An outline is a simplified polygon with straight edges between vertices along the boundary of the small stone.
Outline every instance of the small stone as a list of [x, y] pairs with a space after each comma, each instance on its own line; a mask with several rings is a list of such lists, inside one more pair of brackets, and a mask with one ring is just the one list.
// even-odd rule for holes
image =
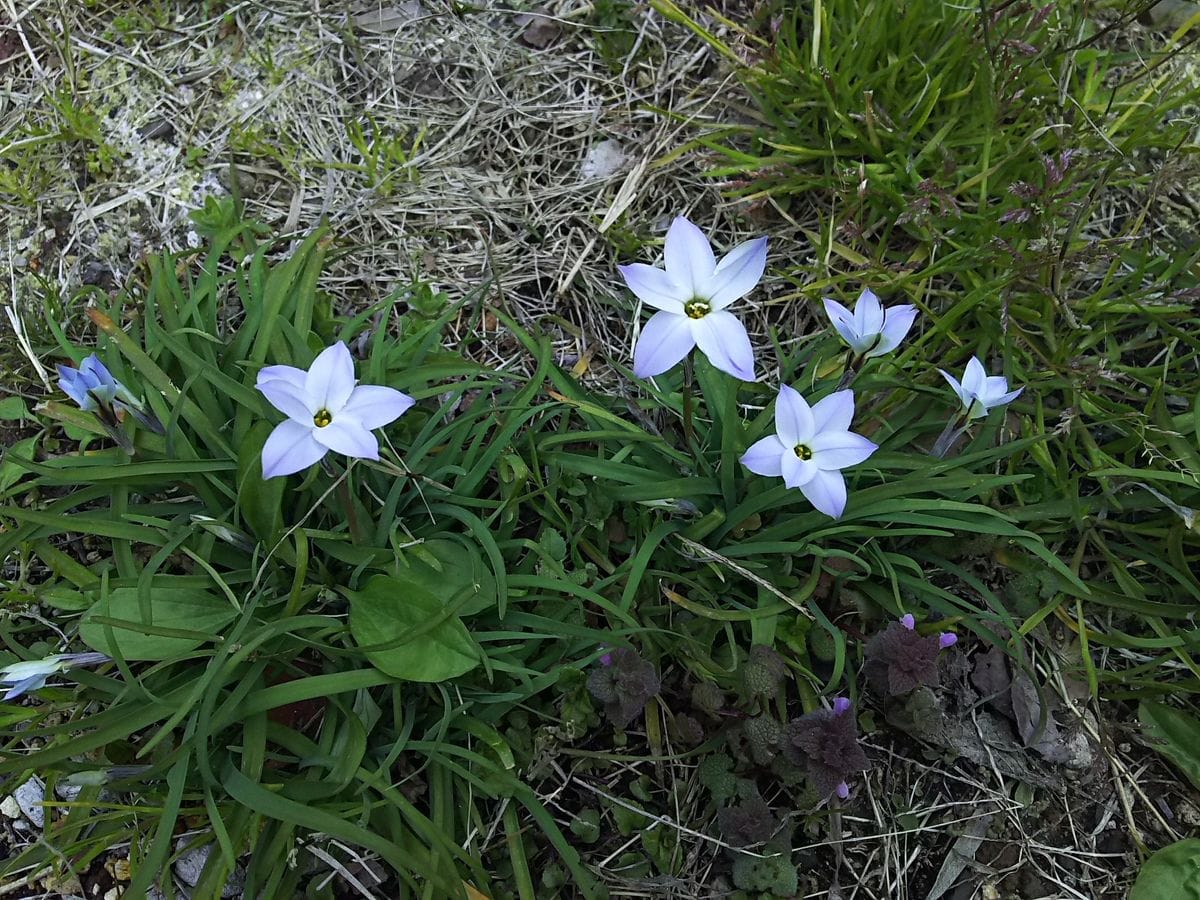
[[109, 872], [116, 881], [129, 881], [131, 878], [131, 865], [127, 858], [109, 859], [105, 865], [105, 869]]
[[605, 140], [593, 146], [588, 152], [581, 166], [581, 175], [583, 179], [606, 178], [618, 173], [626, 165], [628, 157], [618, 141], [614, 140]]
[[17, 819], [21, 817], [21, 810], [15, 798], [11, 795], [5, 797], [0, 803], [0, 812], [6, 819]]
[[[204, 844], [184, 852], [176, 861], [174, 865], [174, 872], [177, 878], [189, 887], [194, 887], [199, 881], [204, 868], [212, 851], [212, 844]], [[177, 841], [175, 850], [179, 851], [189, 843], [188, 839], [182, 838]]]
[[44, 824], [45, 810], [41, 805], [45, 799], [45, 788], [43, 783], [34, 776], [14, 790], [13, 795], [20, 810], [29, 821], [38, 828], [42, 828]]
[[101, 261], [91, 260], [82, 266], [80, 277], [81, 284], [94, 285], [107, 289], [112, 287], [115, 282], [114, 275], [111, 269]]
[[115, 886], [104, 894], [103, 900], [118, 900], [121, 896], [123, 892], [122, 888]]

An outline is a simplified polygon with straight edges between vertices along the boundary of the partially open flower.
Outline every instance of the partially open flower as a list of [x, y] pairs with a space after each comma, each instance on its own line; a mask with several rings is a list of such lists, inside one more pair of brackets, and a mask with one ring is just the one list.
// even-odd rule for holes
[[378, 441], [370, 431], [388, 424], [403, 415], [414, 403], [414, 399], [390, 387], [356, 384], [353, 360], [345, 343], [338, 342], [318, 355], [308, 371], [285, 365], [267, 366], [258, 373], [256, 387], [273, 406], [289, 417], [272, 431], [262, 449], [263, 478], [288, 475], [302, 470], [318, 461], [331, 450], [348, 456], [375, 460], [379, 458]]
[[884, 308], [875, 294], [867, 288], [861, 292], [853, 313], [840, 303], [828, 298], [824, 299], [825, 310], [836, 330], [855, 353], [865, 358], [871, 358], [886, 355], [898, 346], [911, 328], [917, 315], [917, 307], [910, 305], [900, 305]]
[[93, 652], [58, 654], [38, 660], [23, 661], [11, 664], [0, 670], [0, 684], [12, 685], [2, 699], [6, 701], [12, 700], [31, 690], [37, 690], [44, 686], [48, 678], [76, 666], [96, 665], [109, 661], [109, 657], [103, 653]]
[[980, 360], [973, 356], [967, 363], [961, 383], [945, 370], [938, 370], [952, 387], [962, 403], [962, 411], [968, 420], [985, 417], [992, 408], [1006, 404], [1017, 398], [1022, 393], [1023, 387], [1009, 392], [1007, 379], [1002, 376], [988, 376]]
[[665, 270], [639, 263], [618, 267], [628, 286], [641, 301], [657, 310], [643, 327], [634, 352], [634, 374], [643, 379], [663, 373], [684, 359], [697, 345], [714, 367], [745, 381], [755, 381], [753, 351], [746, 328], [725, 308], [751, 291], [762, 277], [766, 259], [766, 237], [739, 244], [718, 262], [705, 235], [682, 215], [675, 219], [668, 232], [664, 254]]
[[59, 387], [84, 411], [95, 411], [102, 406], [110, 408], [118, 398], [125, 401], [133, 401], [132, 397], [124, 386], [114, 378], [94, 352], [81, 362], [78, 369], [62, 365], [56, 367], [59, 377]]
[[834, 700], [833, 709], [822, 709], [805, 715], [789, 723], [784, 743], [784, 754], [793, 763], [806, 766], [809, 782], [823, 800], [835, 795], [843, 799], [849, 796], [849, 779], [855, 774], [866, 770], [869, 766], [868, 760], [858, 741], [857, 724], [849, 699], [840, 697]]

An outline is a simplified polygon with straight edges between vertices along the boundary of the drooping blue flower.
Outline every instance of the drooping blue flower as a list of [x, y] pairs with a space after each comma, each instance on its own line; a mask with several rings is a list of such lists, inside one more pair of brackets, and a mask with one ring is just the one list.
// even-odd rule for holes
[[114, 377], [94, 353], [83, 360], [78, 369], [62, 365], [57, 365], [60, 388], [85, 411], [95, 411], [102, 406], [106, 408], [111, 407], [118, 398], [124, 401], [133, 399], [126, 388]]
[[44, 686], [49, 677], [76, 666], [97, 665], [110, 660], [106, 654], [95, 652], [54, 654], [43, 659], [17, 662], [0, 669], [0, 685], [11, 685], [2, 699], [6, 701], [12, 700], [31, 690], [37, 690]]

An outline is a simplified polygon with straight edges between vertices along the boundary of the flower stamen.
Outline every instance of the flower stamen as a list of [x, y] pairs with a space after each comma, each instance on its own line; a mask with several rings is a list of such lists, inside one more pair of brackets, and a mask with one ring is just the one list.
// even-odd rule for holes
[[316, 427], [323, 428], [331, 424], [333, 417], [329, 410], [325, 408], [321, 408], [313, 415], [313, 422]]
[[799, 444], [794, 447], [794, 454], [802, 461], [809, 461], [813, 456], [813, 451], [807, 446], [803, 444]]
[[707, 315], [712, 311], [712, 307], [709, 301], [699, 298], [695, 298], [684, 304], [684, 311], [686, 316], [694, 320], [700, 319]]

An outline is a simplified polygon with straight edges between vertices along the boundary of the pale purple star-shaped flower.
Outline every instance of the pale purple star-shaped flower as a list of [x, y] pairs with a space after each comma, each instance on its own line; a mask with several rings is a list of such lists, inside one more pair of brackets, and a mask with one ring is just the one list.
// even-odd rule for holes
[[824, 298], [824, 307], [835, 329], [854, 352], [865, 358], [871, 358], [886, 355], [898, 346], [911, 328], [917, 315], [917, 307], [910, 305], [900, 305], [884, 308], [879, 299], [870, 289], [863, 289], [852, 312], [840, 303], [828, 298]]
[[800, 490], [816, 509], [834, 518], [840, 517], [847, 502], [846, 484], [840, 470], [864, 462], [878, 447], [866, 438], [848, 430], [854, 414], [853, 390], [834, 392], [810, 407], [797, 390], [783, 384], [776, 401], [775, 414], [776, 433], [757, 441], [741, 456], [741, 462], [754, 473], [770, 477], [783, 477], [786, 485]]
[[307, 371], [292, 366], [278, 365], [265, 367], [258, 373], [256, 387], [273, 406], [288, 417], [273, 430], [262, 448], [263, 478], [289, 475], [302, 470], [320, 460], [331, 450], [354, 458], [379, 459], [378, 441], [370, 431], [388, 424], [403, 415], [414, 403], [414, 399], [391, 387], [356, 384], [353, 359], [345, 343], [340, 341], [319, 354]]
[[725, 308], [751, 291], [760, 280], [765, 268], [767, 239], [763, 237], [740, 244], [718, 262], [705, 235], [682, 215], [675, 219], [667, 234], [664, 254], [665, 270], [639, 263], [618, 267], [630, 290], [645, 304], [657, 310], [643, 327], [634, 352], [634, 374], [647, 379], [671, 369], [697, 345], [714, 367], [745, 381], [755, 381], [753, 350], [745, 326]]
[[961, 383], [945, 370], [938, 370], [952, 387], [962, 403], [962, 409], [968, 420], [985, 417], [991, 408], [1006, 404], [1017, 398], [1022, 393], [1023, 387], [1009, 392], [1007, 379], [1002, 376], [988, 376], [980, 360], [973, 356], [967, 363]]

